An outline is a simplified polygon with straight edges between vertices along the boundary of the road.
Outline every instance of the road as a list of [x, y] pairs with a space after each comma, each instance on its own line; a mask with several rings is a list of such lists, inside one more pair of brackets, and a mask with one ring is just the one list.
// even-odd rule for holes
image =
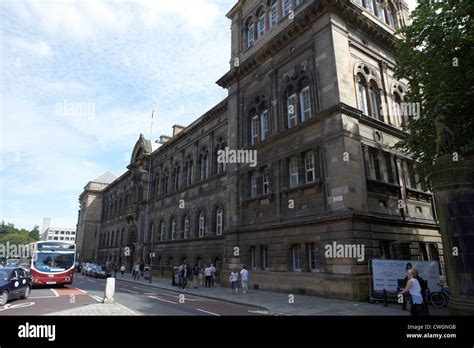
[[[201, 315], [205, 316], [242, 315], [264, 315], [264, 313], [255, 308], [243, 305], [239, 305], [217, 300], [198, 297], [188, 294], [184, 291], [180, 293], [160, 289], [143, 284], [132, 283], [117, 280], [115, 298], [116, 302], [125, 306], [142, 315], [177, 316]], [[97, 279], [75, 274], [72, 286], [63, 288], [33, 288], [28, 299], [24, 300], [15, 300], [0, 308], [0, 316], [9, 315], [43, 315], [84, 305], [100, 302], [104, 293], [105, 279]]]

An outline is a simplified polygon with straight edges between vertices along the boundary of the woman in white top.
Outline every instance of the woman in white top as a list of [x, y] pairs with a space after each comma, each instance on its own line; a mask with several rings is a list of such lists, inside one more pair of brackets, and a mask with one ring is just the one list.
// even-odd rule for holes
[[229, 278], [229, 280], [231, 284], [231, 288], [236, 290], [235, 291], [237, 294], [238, 292], [238, 286], [237, 288], [238, 280], [238, 275], [237, 270], [234, 270], [231, 274]]
[[416, 270], [414, 268], [407, 270], [407, 274], [408, 280], [405, 289], [400, 294], [405, 294], [409, 293], [411, 298], [411, 312], [410, 310], [412, 316], [416, 316], [422, 313], [422, 305], [423, 301], [421, 293], [421, 287], [419, 281], [415, 278]]

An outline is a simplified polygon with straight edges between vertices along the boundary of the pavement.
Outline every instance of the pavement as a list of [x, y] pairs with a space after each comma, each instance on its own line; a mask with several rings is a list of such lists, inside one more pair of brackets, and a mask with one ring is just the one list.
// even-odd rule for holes
[[47, 314], [47, 315], [60, 316], [125, 316], [123, 315], [129, 316], [140, 315], [138, 313], [125, 306], [118, 303], [111, 304], [111, 303], [98, 303], [94, 304], [91, 304], [76, 308], [74, 308]]
[[[192, 281], [188, 283], [187, 289], [181, 290], [176, 287], [171, 285], [171, 279], [165, 278], [153, 277], [151, 285], [148, 281], [142, 280], [134, 280], [129, 273], [125, 273], [123, 277], [118, 272], [117, 277], [117, 283], [126, 282], [139, 284], [184, 294], [191, 294], [194, 296], [229, 302], [258, 308], [261, 314], [280, 315], [316, 315], [323, 316], [327, 315], [336, 316], [408, 316], [409, 313], [401, 310], [401, 305], [393, 303], [385, 307], [382, 303], [378, 303], [358, 302], [303, 295], [273, 292], [257, 290], [250, 290], [244, 294], [239, 290], [238, 294], [231, 292], [229, 288], [217, 286], [210, 288], [201, 287], [194, 289]], [[429, 312], [433, 315], [447, 315], [447, 311], [444, 307], [440, 309], [431, 307]]]

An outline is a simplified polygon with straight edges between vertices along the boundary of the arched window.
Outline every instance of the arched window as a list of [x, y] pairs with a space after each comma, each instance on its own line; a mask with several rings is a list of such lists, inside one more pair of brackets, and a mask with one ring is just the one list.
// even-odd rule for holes
[[203, 237], [205, 232], [205, 221], [204, 212], [201, 210], [200, 210], [197, 215], [196, 231], [196, 235], [199, 237]]
[[405, 118], [402, 114], [402, 98], [400, 94], [396, 92], [395, 91], [393, 95], [394, 105], [394, 112], [396, 119], [396, 124], [404, 126], [406, 122]]
[[167, 194], [168, 193], [168, 189], [169, 177], [168, 169], [166, 169], [163, 171], [162, 186], [162, 192], [163, 194]]
[[247, 19], [246, 30], [247, 48], [248, 48], [252, 47], [254, 43], [255, 37], [255, 26], [252, 18]]
[[160, 224], [159, 239], [160, 241], [164, 241], [165, 235], [165, 221], [163, 220], [161, 220]]
[[308, 78], [304, 78], [298, 83], [297, 87], [293, 86], [288, 87], [286, 94], [286, 104], [287, 126], [289, 128], [295, 127], [298, 123], [304, 122], [313, 116], [312, 108], [311, 91]]
[[251, 112], [250, 121], [250, 130], [251, 144], [253, 145], [257, 143], [258, 141], [258, 135], [259, 123], [259, 119], [255, 109], [254, 108]]
[[192, 155], [189, 155], [185, 163], [184, 174], [184, 178], [186, 186], [191, 186], [193, 182], [192, 178], [193, 172], [193, 164]]
[[179, 190], [180, 180], [180, 166], [179, 164], [175, 164], [173, 174], [173, 187], [175, 191]]
[[188, 215], [185, 214], [182, 221], [182, 236], [181, 234], [182, 239], [188, 239], [189, 237], [190, 222], [189, 219]]
[[175, 240], [176, 238], [176, 223], [174, 218], [171, 218], [170, 227], [170, 238], [171, 240]]
[[207, 150], [203, 150], [199, 157], [199, 164], [198, 162], [199, 168], [198, 168], [200, 175], [200, 180], [204, 180], [207, 179], [209, 174], [208, 175], [209, 167], [208, 169], [209, 163], [208, 154]]
[[263, 8], [261, 8], [257, 13], [257, 37], [260, 38], [265, 34], [265, 28], [266, 14]]
[[216, 235], [222, 235], [223, 230], [224, 226], [223, 213], [223, 208], [220, 206], [218, 206], [215, 211], [215, 231]]
[[384, 120], [383, 113], [382, 115], [381, 108], [381, 104], [380, 91], [378, 86], [376, 82], [372, 80], [370, 84], [369, 90], [370, 102], [370, 116], [383, 122]]
[[365, 115], [369, 115], [367, 100], [367, 86], [365, 78], [360, 74], [357, 74], [356, 79], [358, 96], [359, 108]]

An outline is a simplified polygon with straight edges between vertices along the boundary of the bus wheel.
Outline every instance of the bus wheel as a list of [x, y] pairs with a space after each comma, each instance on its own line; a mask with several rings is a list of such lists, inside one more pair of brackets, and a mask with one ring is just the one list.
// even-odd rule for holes
[[30, 293], [30, 288], [31, 287], [27, 286], [24, 293], [21, 297], [21, 299], [27, 299]]
[[9, 294], [7, 290], [4, 290], [1, 295], [0, 298], [0, 304], [1, 306], [5, 305], [8, 301], [8, 298]]

